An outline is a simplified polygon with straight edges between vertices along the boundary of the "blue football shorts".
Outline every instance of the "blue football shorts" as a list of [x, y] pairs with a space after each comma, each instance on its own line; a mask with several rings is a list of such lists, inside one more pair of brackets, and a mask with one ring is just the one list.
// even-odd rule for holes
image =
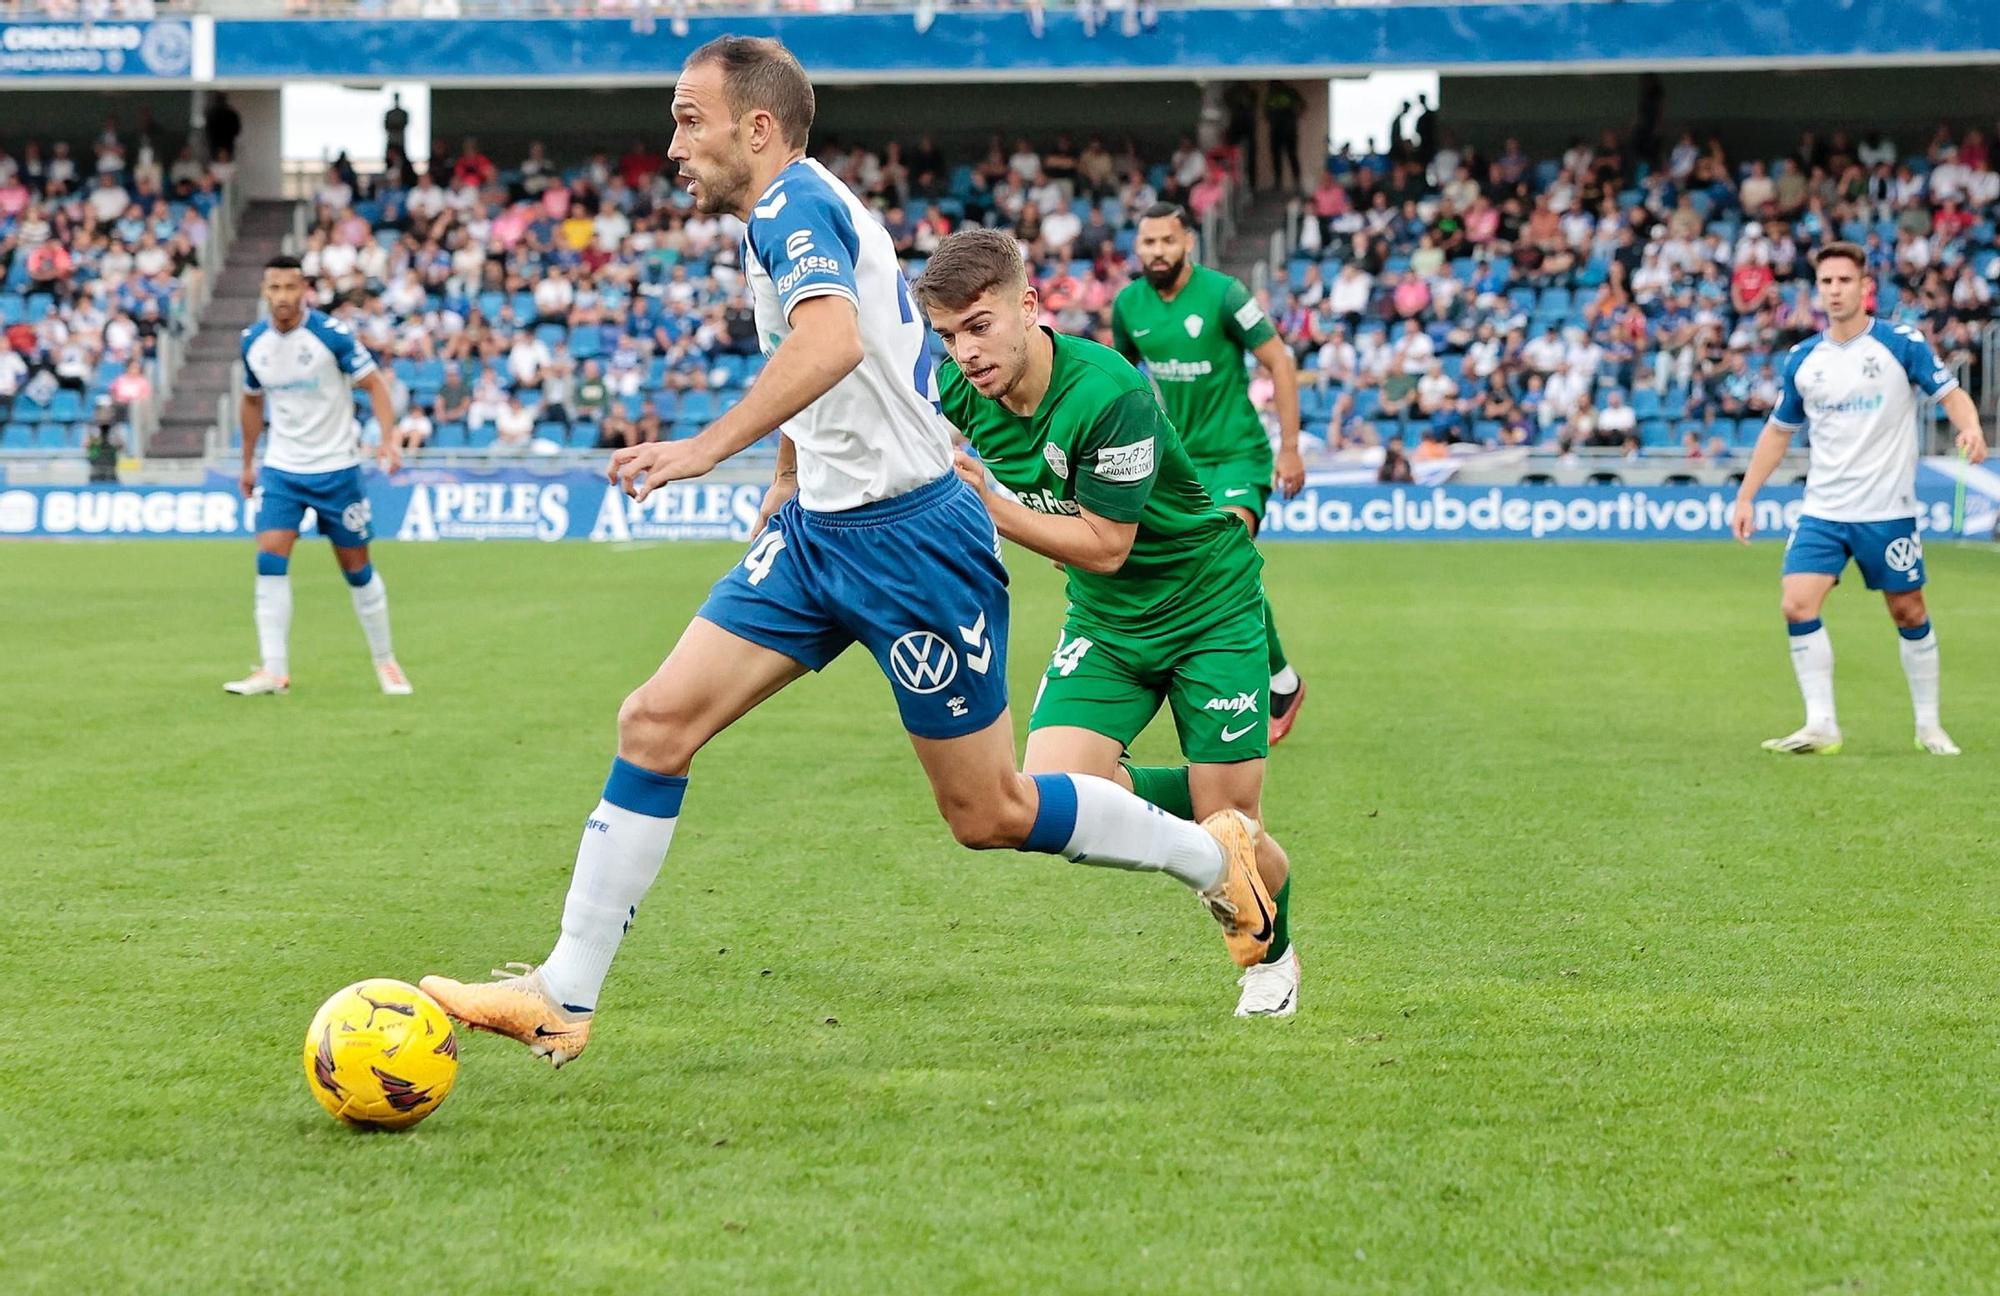
[[715, 585], [697, 615], [732, 633], [819, 671], [856, 641], [867, 647], [890, 682], [905, 729], [919, 738], [946, 739], [979, 732], [1006, 710], [1007, 578], [990, 515], [973, 490], [951, 474], [908, 493], [840, 513], [815, 513], [789, 501], [751, 544], [743, 559]]

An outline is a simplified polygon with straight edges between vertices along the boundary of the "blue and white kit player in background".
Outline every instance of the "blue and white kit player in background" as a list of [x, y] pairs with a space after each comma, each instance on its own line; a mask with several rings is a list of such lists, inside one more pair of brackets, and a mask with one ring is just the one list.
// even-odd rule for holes
[[[242, 465], [241, 488], [246, 498], [258, 491], [257, 571], [254, 611], [262, 662], [248, 677], [224, 684], [225, 691], [240, 695], [284, 694], [289, 691], [288, 641], [293, 609], [288, 566], [306, 510], [312, 509], [346, 579], [384, 694], [408, 695], [413, 689], [393, 654], [385, 586], [369, 560], [370, 514], [360, 469], [359, 434], [350, 387], [366, 391], [383, 435], [377, 457], [384, 471], [395, 472], [401, 458], [389, 387], [366, 349], [343, 323], [305, 305], [306, 284], [297, 259], [279, 256], [266, 263], [261, 287], [269, 315], [243, 331]], [[256, 448], [268, 426], [268, 443], [261, 473], [255, 463]]]
[[1798, 732], [1763, 743], [1769, 751], [1835, 755], [1843, 742], [1834, 707], [1832, 642], [1820, 619], [1823, 603], [1852, 558], [1869, 589], [1881, 591], [1901, 639], [1901, 658], [1914, 705], [1917, 748], [1935, 755], [1960, 754], [1939, 723], [1939, 652], [1922, 591], [1925, 579], [1915, 484], [1919, 447], [1916, 390], [1941, 399], [1962, 453], [1975, 465], [1988, 453], [1975, 405], [1918, 330], [1866, 315], [1865, 252], [1851, 243], [1831, 243], [1814, 257], [1818, 296], [1829, 321], [1826, 330], [1793, 347], [1784, 364], [1782, 396], [1757, 444], [1736, 501], [1731, 526], [1745, 544], [1755, 532], [1754, 497], [1783, 458], [1794, 432], [1809, 427], [1809, 462], [1803, 512], [1786, 548], [1782, 584], [1782, 610], [1790, 635], [1791, 657], [1805, 702], [1806, 723]]
[[1272, 906], [1254, 864], [1256, 825], [1232, 810], [1198, 824], [1166, 815], [1107, 778], [1018, 772], [1005, 684], [1008, 593], [995, 530], [983, 502], [954, 474], [951, 432], [938, 413], [926, 328], [905, 285], [890, 235], [840, 182], [804, 154], [815, 103], [808, 75], [778, 42], [723, 36], [691, 54], [673, 93], [674, 136], [669, 152], [703, 213], [733, 213], [746, 222], [745, 268], [769, 364], [739, 404], [693, 438], [618, 450], [610, 474], [637, 500], [668, 481], [697, 477], [782, 427], [784, 448], [759, 529], [743, 561], [719, 581], [664, 663], [620, 707], [618, 749], [602, 798], [585, 823], [555, 949], [541, 966], [473, 985], [431, 975], [421, 984], [456, 1020], [517, 1039], [558, 1067], [584, 1050], [612, 956], [667, 856], [695, 753], [745, 713], [858, 641], [878, 660], [941, 812], [959, 843], [978, 849], [1016, 848], [1129, 870], [1163, 871], [1189, 885], [1235, 938], [1269, 946]]

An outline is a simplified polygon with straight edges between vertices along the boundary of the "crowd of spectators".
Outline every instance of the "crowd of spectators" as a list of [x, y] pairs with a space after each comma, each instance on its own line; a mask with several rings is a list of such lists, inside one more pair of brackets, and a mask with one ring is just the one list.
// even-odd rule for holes
[[1652, 157], [1612, 131], [1538, 161], [1510, 138], [1494, 153], [1457, 145], [1446, 131], [1377, 156], [1338, 155], [1303, 204], [1295, 257], [1273, 286], [1270, 305], [1309, 379], [1308, 418], [1335, 448], [1402, 436], [1418, 458], [1446, 456], [1455, 442], [1720, 455], [1746, 447], [1779, 398], [1784, 350], [1825, 326], [1812, 301], [1812, 249], [1842, 239], [1866, 248], [1878, 316], [1925, 329], [1944, 358], [1977, 386], [1981, 334], [2000, 284], [2000, 248], [1994, 226], [2000, 183], [1987, 133], [1940, 126], [1920, 151], [1904, 156], [1890, 138], [1805, 134], [1785, 157], [1731, 158], [1720, 139], [1683, 134]]
[[13, 449], [76, 446], [106, 404], [118, 411], [149, 398], [158, 373], [154, 362], [162, 336], [179, 328], [203, 270], [201, 257], [231, 164], [199, 161], [192, 146], [175, 146], [143, 116], [128, 127], [112, 116], [87, 146], [60, 140], [0, 145], [0, 446]]
[[[419, 169], [394, 150], [380, 175], [361, 175], [343, 156], [327, 168], [314, 193], [302, 264], [321, 306], [346, 320], [395, 376], [405, 433], [429, 444], [525, 451], [535, 444], [608, 446], [690, 432], [729, 404], [763, 364], [742, 280], [737, 222], [697, 212], [660, 150], [643, 141], [563, 166], [536, 144], [504, 171], [470, 138]], [[1107, 329], [1110, 302], [1129, 276], [1130, 214], [1164, 197], [1196, 207], [1218, 200], [1222, 165], [1185, 141], [1163, 160], [1144, 161], [1132, 141], [1053, 139], [1043, 149], [1024, 139], [993, 138], [981, 156], [959, 162], [926, 136], [876, 149], [829, 138], [814, 151], [821, 162], [870, 202], [912, 268], [964, 221], [1004, 224], [1018, 232], [1037, 266], [1049, 324], [1085, 334]]]
[[[1538, 160], [1510, 139], [1490, 154], [1458, 145], [1432, 114], [1423, 138], [1370, 157], [1341, 152], [1302, 201], [1294, 257], [1262, 291], [1301, 365], [1310, 444], [1338, 449], [1402, 439], [1415, 459], [1447, 456], [1457, 442], [1723, 456], [1745, 447], [1778, 399], [1784, 349], [1823, 326], [1811, 297], [1811, 249], [1839, 237], [1867, 248], [1885, 318], [1923, 326], [1948, 361], [1976, 383], [1980, 333], [2000, 283], [2000, 248], [1993, 222], [2000, 185], [1984, 132], [1944, 129], [1909, 157], [1884, 138], [1804, 137], [1788, 157], [1731, 159], [1718, 139], [1663, 142], [1652, 159], [1612, 132]], [[740, 276], [737, 223], [698, 213], [658, 149], [642, 142], [563, 165], [537, 144], [504, 170], [467, 139], [425, 171], [393, 156], [385, 174], [368, 178], [340, 159], [319, 184], [304, 259], [323, 305], [343, 316], [397, 374], [410, 432], [442, 445], [608, 445], [690, 433], [728, 404], [762, 365]], [[876, 147], [828, 138], [815, 155], [873, 205], [913, 272], [949, 231], [970, 221], [1012, 228], [1033, 264], [1048, 325], [1108, 341], [1109, 304], [1131, 276], [1132, 214], [1163, 198], [1196, 209], [1218, 200], [1229, 158], [1205, 154], [1190, 140], [1146, 158], [1131, 140], [1000, 138], [954, 157], [926, 136]]]

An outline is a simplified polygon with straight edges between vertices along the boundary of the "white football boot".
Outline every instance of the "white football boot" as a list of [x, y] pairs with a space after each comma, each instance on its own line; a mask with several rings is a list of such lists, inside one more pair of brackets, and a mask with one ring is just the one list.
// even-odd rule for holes
[[1761, 744], [1765, 750], [1780, 753], [1803, 755], [1837, 755], [1843, 748], [1843, 737], [1837, 728], [1816, 728], [1808, 725], [1785, 737], [1766, 740]]
[[1915, 744], [1918, 749], [1932, 755], [1945, 756], [1959, 756], [1961, 752], [1959, 748], [1942, 728], [1933, 726], [1918, 731], [1915, 738]]
[[413, 694], [413, 687], [395, 659], [391, 658], [375, 664], [375, 670], [381, 690], [385, 695], [404, 696]]
[[1300, 969], [1295, 947], [1291, 947], [1276, 961], [1257, 964], [1245, 970], [1239, 978], [1242, 993], [1234, 1015], [1238, 1017], [1266, 1016], [1279, 1017], [1291, 1016], [1296, 1013], [1300, 980]]
[[243, 696], [270, 695], [284, 695], [289, 693], [289, 677], [271, 674], [259, 666], [243, 679], [226, 682], [223, 686], [227, 693]]

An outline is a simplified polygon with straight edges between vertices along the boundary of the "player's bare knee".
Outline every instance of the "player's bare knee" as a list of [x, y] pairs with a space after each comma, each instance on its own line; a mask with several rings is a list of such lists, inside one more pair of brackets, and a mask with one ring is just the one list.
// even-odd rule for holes
[[994, 795], [968, 796], [940, 793], [937, 804], [954, 837], [962, 845], [973, 850], [999, 850], [1016, 848], [1027, 840], [1034, 824], [1036, 809], [1033, 797], [1028, 793], [1025, 779], [1016, 779]]
[[626, 759], [654, 771], [670, 774], [685, 774], [700, 743], [693, 716], [650, 689], [641, 688], [628, 695], [620, 707], [618, 718], [619, 754]]
[[1787, 593], [1781, 597], [1781, 612], [1787, 623], [1796, 623], [1812, 620], [1817, 614], [1816, 602], [1809, 597]]
[[1894, 624], [1900, 628], [1912, 629], [1922, 626], [1929, 618], [1926, 604], [1920, 592], [1887, 599], [1888, 610]]

